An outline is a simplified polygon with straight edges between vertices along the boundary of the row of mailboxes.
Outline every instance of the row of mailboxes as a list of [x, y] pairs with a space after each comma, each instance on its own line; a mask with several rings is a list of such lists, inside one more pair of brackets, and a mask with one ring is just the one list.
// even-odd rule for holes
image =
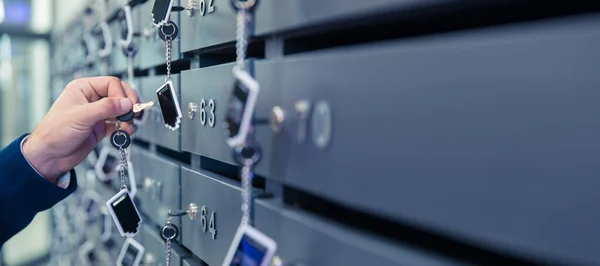
[[[593, 133], [599, 129], [594, 118], [598, 76], [593, 74], [600, 62], [593, 49], [600, 41], [600, 16], [591, 15], [468, 30], [327, 49], [277, 57], [248, 59], [247, 67], [261, 85], [256, 110], [255, 137], [264, 153], [255, 170], [271, 184], [297, 190], [392, 222], [411, 221], [439, 234], [503, 252], [577, 262], [600, 262], [596, 249], [600, 244], [593, 236], [600, 216], [586, 210], [595, 203], [596, 167], [594, 155], [600, 143]], [[204, 231], [199, 222], [184, 217], [176, 223], [184, 232], [177, 242], [211, 266], [222, 260], [240, 219], [240, 183], [192, 164], [182, 163], [154, 150], [134, 145], [130, 150], [139, 188], [137, 196], [143, 213], [156, 227], [164, 222], [168, 208], [184, 209], [191, 203], [206, 207], [208, 216], [216, 212], [217, 237]], [[361, 234], [318, 215], [283, 204], [279, 198], [255, 200], [255, 226], [279, 242], [281, 258], [309, 265], [364, 265], [377, 260], [374, 265], [408, 264], [426, 257], [371, 234]], [[155, 147], [208, 158], [236, 166], [222, 126], [231, 90], [233, 62], [209, 66], [191, 65], [172, 76], [183, 114], [181, 127], [174, 131], [165, 128], [158, 105], [146, 112], [144, 122], [138, 126], [134, 138]], [[283, 39], [286, 31], [325, 24], [360, 14], [372, 14], [394, 9], [434, 7], [436, 0], [419, 3], [391, 1], [264, 1], [256, 10], [253, 36]], [[172, 20], [179, 24], [180, 33], [174, 45], [174, 59], [202, 60], [203, 52], [218, 45], [230, 45], [235, 36], [235, 14], [226, 1], [196, 0], [196, 9], [173, 13]], [[164, 43], [159, 38], [140, 35], [134, 63], [137, 70], [153, 70], [134, 79], [143, 101], [156, 101], [156, 89], [164, 83], [165, 75], [155, 73], [155, 68], [164, 64]], [[133, 8], [136, 31], [149, 32], [151, 1]], [[111, 62], [113, 71], [124, 74], [124, 55], [119, 51]], [[430, 258], [445, 265], [452, 262]]]

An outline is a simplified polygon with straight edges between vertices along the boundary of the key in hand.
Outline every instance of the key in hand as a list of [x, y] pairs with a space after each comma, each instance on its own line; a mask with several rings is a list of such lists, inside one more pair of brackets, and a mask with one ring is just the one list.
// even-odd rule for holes
[[140, 103], [133, 105], [133, 110], [121, 116], [117, 117], [118, 120], [124, 122], [126, 122], [132, 120], [136, 112], [137, 113], [138, 113], [149, 107], [153, 106], [155, 102], [151, 101], [150, 102], [144, 103]]

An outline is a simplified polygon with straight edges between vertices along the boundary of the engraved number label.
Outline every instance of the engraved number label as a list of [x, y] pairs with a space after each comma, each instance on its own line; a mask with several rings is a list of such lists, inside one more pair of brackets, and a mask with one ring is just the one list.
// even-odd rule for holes
[[205, 126], [208, 122], [209, 127], [214, 127], [216, 119], [215, 114], [216, 105], [214, 99], [208, 99], [208, 105], [206, 99], [202, 99], [200, 103], [200, 121], [201, 125]]
[[216, 216], [215, 212], [211, 212], [209, 221], [207, 221], [207, 211], [208, 213], [206, 206], [201, 207], [201, 221], [202, 233], [206, 233], [208, 231], [212, 235], [212, 239], [216, 239], [216, 233], [217, 235], [215, 216]]
[[[199, 5], [199, 12], [201, 16], [212, 13], [215, 11], [215, 0], [200, 0]], [[208, 6], [207, 4], [208, 2]]]
[[211, 215], [209, 225], [209, 227], [208, 232], [212, 234], [212, 238], [215, 239], [216, 237], [215, 220], [215, 212], [212, 212]]

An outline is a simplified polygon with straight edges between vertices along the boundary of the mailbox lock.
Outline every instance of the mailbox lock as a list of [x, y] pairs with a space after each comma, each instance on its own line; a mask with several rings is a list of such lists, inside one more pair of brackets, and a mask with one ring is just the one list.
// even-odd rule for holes
[[188, 105], [188, 116], [190, 120], [193, 120], [195, 116], [195, 114], [198, 110], [198, 105], [196, 103], [190, 102]]
[[276, 106], [272, 108], [271, 115], [270, 114], [269, 123], [271, 128], [275, 133], [279, 133], [281, 131], [282, 125], [285, 119], [285, 114], [284, 110], [280, 107]]
[[198, 206], [196, 204], [192, 203], [190, 203], [188, 207], [188, 208], [187, 212], [190, 219], [191, 220], [195, 220], [197, 212], [198, 212]]
[[271, 262], [271, 266], [282, 266], [283, 264], [283, 263], [279, 256], [275, 255], [272, 260]]
[[147, 191], [148, 190], [151, 188], [152, 188], [154, 182], [153, 181], [150, 177], [145, 177], [144, 180], [144, 187]]
[[151, 265], [157, 262], [154, 256], [150, 253], [146, 253], [144, 257], [144, 264], [149, 265]]
[[196, 8], [196, 4], [197, 5], [195, 0], [188, 0], [187, 3], [187, 8], [186, 8], [188, 16], [190, 17], [194, 16]]

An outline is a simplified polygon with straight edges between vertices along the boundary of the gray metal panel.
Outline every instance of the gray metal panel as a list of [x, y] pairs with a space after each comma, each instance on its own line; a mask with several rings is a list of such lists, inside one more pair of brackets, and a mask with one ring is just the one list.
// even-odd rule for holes
[[[235, 12], [228, 1], [216, 0], [195, 0], [197, 4], [195, 13], [190, 17], [187, 12], [183, 12], [180, 17], [181, 21], [180, 29], [182, 34], [181, 43], [181, 51], [186, 52], [198, 49], [235, 40], [236, 32], [236, 19]], [[199, 8], [201, 2], [205, 2], [205, 12], [203, 17]], [[209, 3], [214, 3], [214, 12], [209, 13]]]
[[[142, 176], [138, 175], [136, 179], [138, 182], [138, 191], [136, 196], [140, 201], [139, 209], [155, 224], [163, 224], [166, 222], [168, 209], [177, 210], [180, 206], [179, 200], [180, 196], [180, 189], [179, 182], [180, 168], [177, 164], [147, 152], [141, 151], [138, 157], [139, 161], [133, 161], [132, 164], [136, 165], [140, 165], [144, 168]], [[174, 218], [173, 223], [179, 226], [179, 220]]]
[[[166, 261], [165, 254], [165, 243], [159, 235], [159, 229], [148, 225], [143, 225], [141, 232], [141, 237], [142, 241], [141, 243], [145, 249], [145, 254], [143, 262], [145, 262], [145, 265], [165, 265]], [[170, 265], [175, 266], [181, 265], [181, 257], [179, 253], [175, 251], [171, 251]]]
[[[157, 32], [157, 28], [153, 26], [151, 13], [154, 1], [149, 1], [139, 6], [134, 9], [134, 12], [139, 12], [140, 19], [140, 23], [143, 32], [148, 30], [152, 31], [149, 37], [142, 36], [139, 40], [140, 48], [136, 56], [140, 57], [139, 68], [143, 69], [165, 64], [166, 60], [165, 55], [165, 46], [164, 41], [159, 38]], [[177, 38], [172, 41], [172, 61], [179, 59], [179, 45], [181, 34]], [[178, 24], [180, 13], [182, 12], [171, 12], [171, 20]], [[174, 2], [174, 6], [178, 5], [179, 1], [175, 0]]]
[[[241, 221], [240, 200], [241, 191], [239, 187], [228, 182], [214, 174], [208, 175], [204, 173], [196, 172], [182, 167], [182, 205], [187, 206], [191, 203], [195, 203], [199, 209], [196, 219], [193, 221], [186, 217], [182, 217], [182, 230], [184, 233], [181, 243], [210, 265], [220, 265], [223, 261], [236, 231]], [[207, 213], [207, 225], [209, 221], [211, 213], [215, 211], [215, 227], [217, 232], [215, 240], [207, 229], [206, 233], [202, 233], [200, 209], [206, 205]]]
[[380, 266], [389, 265], [465, 265], [445, 259], [439, 258], [405, 247], [388, 242], [376, 237], [366, 235], [362, 232], [355, 231], [335, 223], [330, 222], [307, 213], [286, 209], [271, 201], [257, 200], [255, 206], [255, 227], [273, 239], [277, 242], [277, 254], [285, 265], [357, 265], [376, 265]]
[[[172, 150], [180, 151], [179, 141], [181, 128], [173, 131], [165, 127], [165, 125], [156, 94], [156, 90], [164, 84], [165, 76], [153, 76], [140, 79], [138, 92], [139, 90], [143, 101], [154, 101], [155, 105], [148, 110], [143, 111], [149, 111], [144, 115], [149, 115], [142, 126], [139, 131], [147, 131], [142, 133], [141, 138], [147, 141]], [[180, 95], [180, 87], [179, 76], [178, 74], [172, 75], [173, 83], [176, 88], [178, 96]], [[182, 114], [186, 114], [185, 110], [182, 106]], [[181, 119], [185, 121], [185, 117]]]
[[417, 38], [407, 41], [382, 43], [295, 56], [275, 65], [279, 71], [273, 74], [283, 92], [283, 108], [290, 111], [298, 99], [325, 100], [331, 105], [333, 116], [333, 137], [331, 146], [324, 150], [317, 149], [310, 138], [303, 146], [295, 141], [297, 114], [292, 111], [272, 158], [279, 159], [277, 176], [286, 183], [350, 206], [451, 231], [458, 235], [510, 249], [600, 263], [600, 239], [596, 237], [600, 213], [591, 211], [600, 199], [597, 156], [600, 147], [598, 113], [600, 54], [595, 52], [600, 43], [600, 17], [593, 16], [469, 31]]
[[206, 265], [196, 259], [190, 258], [186, 258], [188, 259], [183, 259], [183, 265], [186, 266], [204, 266]]
[[[226, 64], [217, 66], [190, 70], [181, 72], [182, 107], [184, 115], [182, 126], [182, 149], [197, 154], [232, 164], [237, 164], [232, 156], [232, 150], [227, 144], [223, 123], [227, 109], [226, 106], [232, 92], [233, 80], [232, 70], [233, 64]], [[210, 98], [214, 100], [216, 105], [215, 112], [215, 127], [210, 127], [207, 122], [204, 127], [200, 122], [200, 109], [196, 114], [193, 120], [188, 117], [187, 107], [191, 103], [195, 103], [199, 106], [202, 99], [206, 99], [207, 105]], [[264, 152], [260, 163], [257, 167], [257, 172], [261, 174], [268, 174], [271, 158], [270, 153], [272, 138], [272, 133], [268, 127], [257, 127], [255, 137], [261, 144]], [[256, 117], [267, 117], [278, 96], [278, 88], [266, 87], [260, 92], [256, 110]], [[256, 69], [257, 73], [262, 69]], [[206, 107], [207, 112], [211, 109]]]
[[406, 10], [448, 2], [455, 2], [458, 0], [405, 0], [401, 1], [395, 0], [372, 0], [368, 1], [360, 0], [292, 0], [288, 1], [268, 1], [260, 2], [256, 12], [256, 35], [263, 35], [269, 33], [300, 28], [317, 24], [331, 23], [338, 19], [347, 19], [359, 15], [362, 17], [379, 12], [389, 12], [393, 10], [407, 9]]

